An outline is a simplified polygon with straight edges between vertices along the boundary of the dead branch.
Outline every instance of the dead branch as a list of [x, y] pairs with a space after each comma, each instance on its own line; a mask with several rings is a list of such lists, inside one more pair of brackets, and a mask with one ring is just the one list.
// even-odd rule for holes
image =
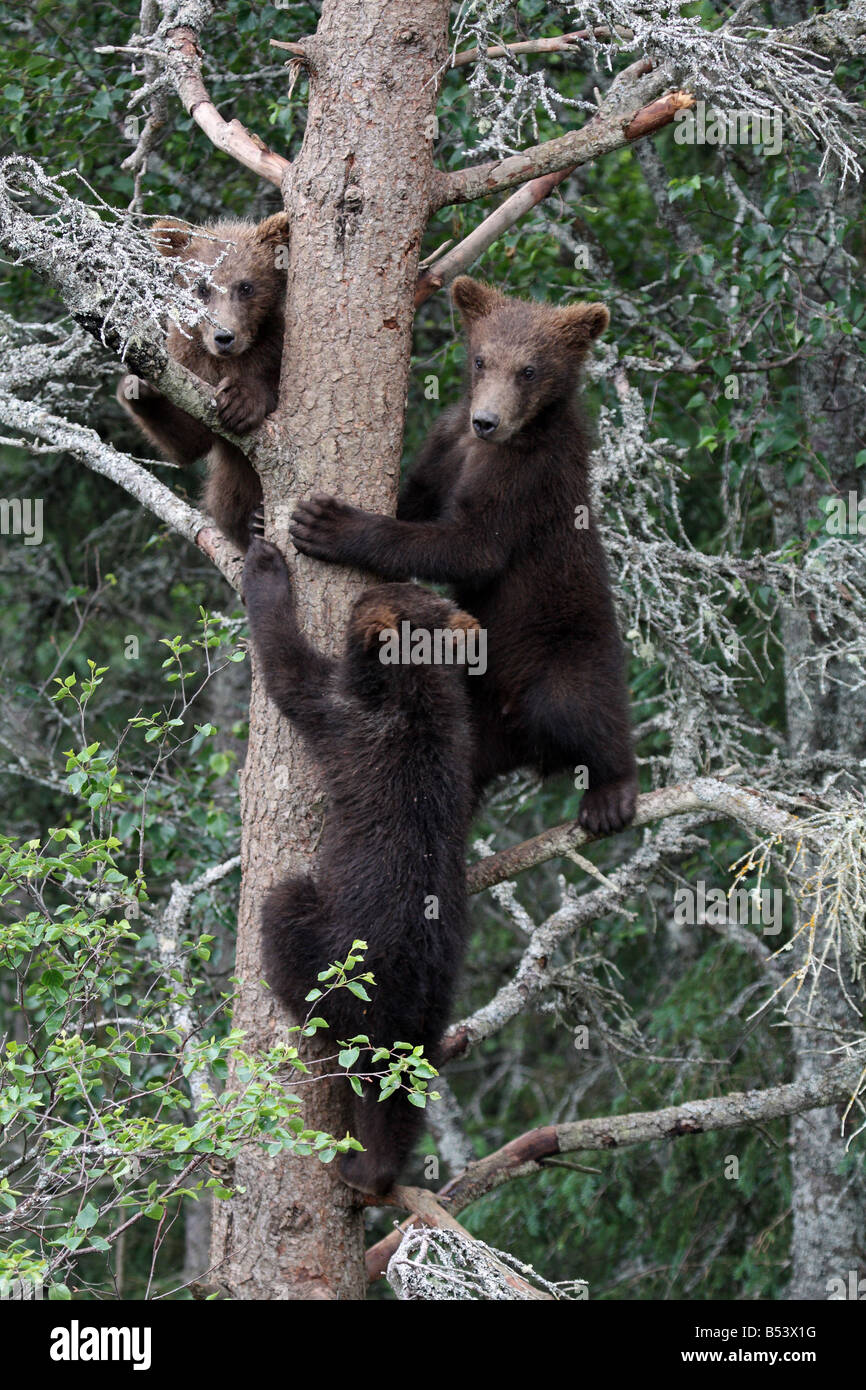
[[19, 443], [35, 452], [58, 451], [70, 454], [95, 472], [110, 479], [177, 533], [198, 546], [220, 571], [234, 589], [240, 590], [243, 557], [236, 547], [216, 530], [204, 514], [183, 501], [139, 463], [101, 439], [94, 430], [52, 414], [32, 402], [20, 400], [4, 392], [0, 397], [0, 417], [5, 425], [22, 432]]
[[[488, 47], [485, 51], [486, 58], [496, 58], [507, 55], [556, 53], [564, 51], [573, 51], [592, 34], [597, 38], [605, 40], [611, 38], [611, 29], [605, 26], [598, 26], [592, 30], [584, 29], [558, 36], [516, 42], [503, 45]], [[479, 58], [479, 48], [472, 48], [456, 54], [451, 61], [451, 68], [457, 68], [477, 62]], [[630, 31], [622, 31], [624, 35], [631, 36]]]
[[519, 189], [476, 227], [466, 238], [444, 254], [419, 276], [414, 301], [416, 309], [434, 293], [462, 273], [486, 251], [493, 243], [530, 210], [544, 199], [574, 171], [573, 166], [530, 181]]
[[650, 135], [673, 121], [677, 111], [694, 105], [694, 98], [687, 92], [669, 91], [671, 76], [666, 67], [655, 68], [645, 59], [627, 69], [615, 80], [601, 109], [580, 129], [530, 148], [516, 155], [440, 176], [437, 181], [435, 208], [473, 200], [513, 187], [544, 175], [575, 168]]
[[[731, 786], [714, 778], [699, 778], [691, 782], [659, 789], [639, 797], [633, 826], [639, 827], [666, 817], [702, 811], [739, 820], [750, 829], [780, 834], [797, 830], [798, 818], [761, 799], [757, 792]], [[583, 845], [605, 837], [589, 835], [573, 820], [543, 832], [531, 839], [479, 861], [468, 868], [467, 883], [470, 893], [478, 892], [555, 857], [566, 857]]]
[[386, 1198], [365, 1198], [366, 1205], [387, 1205], [411, 1212], [414, 1218], [405, 1225], [420, 1224], [436, 1228], [451, 1229], [471, 1239], [469, 1234], [453, 1215], [442, 1206], [433, 1192], [428, 1189], [413, 1186], [395, 1185]]
[[166, 71], [185, 109], [215, 147], [228, 154], [245, 167], [279, 187], [291, 164], [289, 160], [271, 150], [261, 138], [251, 133], [237, 120], [225, 121], [212, 101], [202, 78], [201, 63], [202, 55], [195, 31], [187, 27], [179, 27], [168, 31], [165, 41], [165, 55]]
[[[256, 174], [279, 187], [286, 172], [291, 166], [289, 160], [273, 151], [260, 137], [247, 130], [238, 119], [225, 120], [211, 99], [202, 75], [202, 51], [199, 46], [197, 26], [206, 20], [208, 11], [195, 8], [186, 18], [189, 22], [166, 28], [165, 21], [153, 32], [143, 30], [127, 46], [108, 45], [96, 47], [95, 51], [103, 55], [126, 53], [145, 60], [148, 66], [148, 83], [132, 95], [129, 106], [134, 107], [147, 97], [160, 99], [166, 88], [172, 87], [185, 109], [213, 145]], [[149, 153], [153, 140], [152, 120], [148, 117], [148, 124], [136, 150], [126, 162], [126, 167], [139, 169]]]
[[[572, 168], [648, 136], [672, 121], [678, 111], [695, 104], [691, 87], [699, 88], [698, 49], [706, 70], [717, 73], [714, 86], [738, 106], [769, 105], [763, 94], [771, 92], [798, 140], [814, 139], [823, 147], [822, 173], [831, 157], [838, 160], [844, 181], [849, 173], [859, 178], [862, 138], [857, 132], [860, 117], [856, 106], [828, 81], [826, 63], [866, 51], [863, 0], [857, 0], [849, 6], [783, 31], [726, 25], [723, 34], [706, 32], [666, 38], [654, 19], [627, 10], [634, 29], [613, 29], [626, 46], [645, 55], [615, 79], [599, 112], [581, 129], [516, 154], [439, 177], [437, 207], [481, 197], [565, 168]], [[468, 50], [472, 62], [517, 50], [515, 45], [502, 48]], [[599, 35], [585, 30], [567, 37], [595, 42]], [[665, 91], [681, 71], [680, 90]], [[601, 40], [609, 49], [612, 35]]]
[[[434, 293], [462, 273], [486, 251], [494, 242], [533, 208], [545, 199], [586, 160], [581, 159], [562, 168], [533, 179], [520, 188], [486, 218], [461, 242], [435, 261], [418, 279], [415, 298], [416, 309]], [[659, 103], [655, 102], [636, 114], [629, 128], [639, 138], [661, 129], [672, 120], [678, 107], [665, 104], [673, 101], [673, 96]], [[621, 75], [619, 81], [629, 73], [646, 73], [649, 63], [638, 63]], [[600, 112], [583, 130], [587, 131], [601, 116]], [[686, 94], [672, 94], [682, 97]]]
[[672, 820], [664, 825], [594, 890], [580, 894], [573, 885], [565, 885], [560, 906], [543, 922], [533, 928], [514, 972], [489, 1000], [468, 1017], [452, 1025], [443, 1039], [441, 1058], [446, 1063], [501, 1030], [510, 1020], [522, 1014], [552, 986], [559, 971], [556, 960], [558, 950], [593, 921], [623, 905], [630, 897], [639, 896], [661, 865], [682, 852], [699, 822], [685, 815], [676, 823]]
[[[739, 821], [750, 830], [776, 838], [802, 835], [802, 821], [749, 790], [730, 786], [715, 778], [697, 778], [693, 782], [662, 789], [639, 797], [635, 825], [640, 826], [657, 819], [669, 821], [596, 889], [578, 895], [573, 887], [566, 888], [560, 907], [532, 931], [513, 974], [488, 1001], [448, 1030], [442, 1043], [442, 1061], [447, 1062], [501, 1030], [505, 1024], [522, 1013], [550, 987], [558, 971], [554, 962], [558, 949], [590, 923], [641, 891], [661, 862], [682, 850], [682, 840], [707, 820], [725, 816]], [[576, 822], [569, 822], [470, 866], [466, 879], [471, 892], [503, 882], [513, 874], [557, 855], [569, 857], [589, 839]], [[684, 817], [676, 825], [672, 817]]]
[[[859, 1093], [866, 1075], [862, 1057], [852, 1057], [816, 1076], [762, 1090], [707, 1097], [654, 1111], [574, 1121], [529, 1131], [474, 1164], [444, 1185], [435, 1196], [438, 1204], [447, 1204], [448, 1213], [455, 1215], [504, 1183], [539, 1172], [547, 1159], [556, 1155], [617, 1150], [637, 1144], [762, 1124], [768, 1121], [849, 1102]], [[367, 1251], [367, 1270], [370, 1281], [382, 1276], [401, 1239], [402, 1228], [397, 1229]]]

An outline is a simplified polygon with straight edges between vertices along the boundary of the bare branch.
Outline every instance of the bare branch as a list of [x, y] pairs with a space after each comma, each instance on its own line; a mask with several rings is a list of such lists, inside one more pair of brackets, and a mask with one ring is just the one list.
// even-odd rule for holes
[[[291, 164], [289, 160], [271, 150], [261, 138], [247, 130], [238, 119], [225, 120], [211, 99], [202, 76], [202, 53], [198, 41], [200, 28], [212, 14], [211, 5], [173, 6], [173, 13], [153, 32], [147, 27], [126, 46], [99, 46], [95, 51], [101, 54], [127, 53], [147, 60], [148, 83], [132, 95], [130, 109], [149, 97], [157, 97], [168, 87], [173, 88], [185, 109], [213, 145], [262, 178], [279, 187]], [[154, 134], [150, 119], [136, 150], [126, 163], [126, 167], [140, 168], [150, 150]], [[163, 66], [158, 77], [153, 76], [155, 61]]]
[[180, 27], [168, 32], [165, 42], [166, 70], [185, 109], [214, 145], [263, 178], [280, 188], [284, 176], [291, 166], [290, 160], [272, 151], [258, 136], [251, 133], [236, 119], [226, 122], [211, 100], [202, 78], [201, 65], [202, 54], [198, 46], [197, 35], [192, 29]]
[[[639, 797], [633, 827], [639, 827], [666, 817], [706, 810], [710, 817], [728, 816], [739, 821], [750, 829], [770, 834], [792, 833], [799, 829], [798, 818], [782, 810], [752, 791], [731, 786], [714, 778], [699, 778], [690, 783], [662, 788]], [[606, 837], [589, 835], [573, 820], [543, 832], [529, 840], [481, 860], [467, 870], [467, 886], [471, 893], [478, 892], [555, 857], [566, 857], [583, 845]]]
[[654, 68], [646, 61], [640, 61], [615, 80], [600, 111], [580, 129], [550, 140], [507, 158], [472, 167], [450, 175], [440, 174], [436, 184], [434, 208], [468, 201], [510, 188], [546, 174], [573, 169], [653, 133], [673, 121], [676, 112], [694, 104], [694, 98], [686, 92], [672, 91], [662, 95], [671, 84], [671, 74], [666, 67]]
[[277, 40], [272, 38], [268, 41], [272, 47], [290, 52], [300, 59], [306, 59], [306, 51], [305, 47], [302, 43]]
[[0, 419], [8, 426], [22, 432], [20, 440], [3, 440], [39, 451], [45, 451], [31, 441], [40, 441], [49, 449], [69, 453], [95, 472], [115, 482], [174, 531], [199, 547], [217, 567], [234, 589], [240, 590], [243, 557], [234, 545], [214, 529], [206, 516], [183, 501], [138, 463], [102, 440], [94, 430], [52, 414], [32, 402], [24, 401], [5, 393], [0, 393]]
[[765, 1123], [774, 1119], [847, 1102], [860, 1090], [864, 1079], [863, 1056], [851, 1058], [816, 1075], [772, 1088], [722, 1096], [711, 1096], [654, 1111], [580, 1120], [533, 1130], [481, 1160], [445, 1185], [437, 1197], [448, 1200], [448, 1209], [454, 1214], [504, 1182], [539, 1171], [544, 1158], [558, 1154], [613, 1150], [642, 1143]]
[[466, 238], [433, 262], [418, 278], [414, 302], [416, 309], [439, 289], [448, 284], [484, 254], [493, 243], [535, 206], [543, 200], [573, 172], [573, 166], [533, 180], [519, 189], [476, 227]]
[[689, 816], [677, 822], [664, 825], [623, 864], [596, 889], [579, 895], [575, 887], [562, 883], [563, 895], [560, 907], [532, 931], [513, 974], [484, 1005], [449, 1029], [443, 1041], [442, 1060], [448, 1061], [496, 1033], [545, 994], [559, 972], [556, 963], [557, 952], [584, 927], [604, 914], [621, 907], [628, 898], [645, 893], [649, 882], [662, 863], [682, 853], [697, 823]]
[[[590, 37], [590, 30], [582, 29], [567, 34], [488, 47], [485, 51], [485, 57], [491, 58], [501, 57], [507, 55], [555, 53], [565, 51], [576, 51], [582, 42]], [[479, 48], [473, 48], [456, 54], [452, 59], [450, 66], [456, 68], [477, 62], [479, 58]], [[599, 26], [592, 31], [596, 38], [607, 39], [611, 38], [611, 31], [609, 27]]]
[[[531, 180], [513, 194], [487, 217], [462, 241], [433, 262], [419, 277], [414, 300], [416, 309], [434, 293], [465, 271], [502, 235], [564, 182], [584, 160]], [[636, 115], [627, 133], [648, 135], [663, 128], [673, 117], [678, 107], [664, 110], [665, 119], [654, 125], [659, 117], [659, 103], [655, 102]]]
[[[596, 155], [590, 154], [587, 158], [532, 180], [521, 187], [487, 217], [465, 238], [432, 263], [418, 278], [414, 303], [417, 308], [438, 290], [466, 271], [494, 242], [555, 190], [582, 164]], [[685, 94], [675, 93], [642, 109], [627, 128], [622, 144], [632, 143], [644, 137], [658, 132], [674, 118], [676, 111], [691, 105], [691, 101], [682, 101], [679, 105], [673, 104]]]
[[[765, 1124], [770, 1120], [850, 1102], [861, 1090], [866, 1072], [861, 1054], [816, 1075], [769, 1089], [707, 1097], [654, 1111], [582, 1120], [531, 1130], [476, 1163], [450, 1181], [435, 1196], [452, 1216], [507, 1182], [542, 1171], [545, 1160], [559, 1154], [617, 1150], [637, 1144], [679, 1138], [684, 1136]], [[367, 1251], [367, 1273], [372, 1281], [383, 1274], [403, 1235], [400, 1227]]]
[[[566, 99], [549, 87], [542, 75], [528, 79], [513, 61], [510, 46], [481, 46], [470, 52], [478, 66], [472, 82], [487, 133], [481, 147], [500, 151], [504, 158], [439, 178], [439, 206], [470, 200], [597, 157], [649, 135], [699, 98], [721, 99], [730, 107], [781, 114], [789, 131], [800, 141], [815, 141], [823, 151], [821, 174], [832, 160], [838, 161], [843, 183], [848, 175], [861, 176], [862, 112], [832, 81], [831, 60], [864, 52], [863, 0], [833, 14], [784, 31], [725, 25], [716, 31], [704, 28], [700, 21], [683, 13], [687, 0], [675, 0], [671, 6], [633, 6], [629, 0], [609, 0], [581, 10], [587, 18], [597, 17], [610, 27], [607, 38], [594, 29], [580, 31], [596, 63], [627, 50], [641, 57], [644, 76], [634, 83], [629, 68], [614, 81], [602, 110], [581, 129], [516, 154], [507, 154], [521, 143], [520, 129], [539, 103], [553, 117], [555, 103]], [[489, 14], [464, 6], [458, 21], [458, 35], [472, 31], [483, 41], [490, 27]], [[615, 114], [607, 105], [614, 93], [632, 106]]]

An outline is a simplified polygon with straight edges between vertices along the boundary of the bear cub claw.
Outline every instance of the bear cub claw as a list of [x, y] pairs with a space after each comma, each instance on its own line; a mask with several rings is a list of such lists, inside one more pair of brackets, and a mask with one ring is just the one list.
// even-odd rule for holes
[[129, 373], [123, 376], [120, 381], [116, 392], [118, 400], [123, 404], [131, 400], [137, 401], [162, 399], [160, 393], [144, 379], [133, 373]]
[[245, 558], [245, 569], [254, 569], [259, 573], [287, 573], [284, 559], [276, 546], [257, 536], [252, 539]]
[[578, 822], [583, 829], [594, 835], [613, 833], [625, 828], [634, 818], [637, 793], [637, 780], [630, 777], [607, 783], [585, 791], [580, 806]]
[[342, 545], [348, 537], [354, 517], [359, 515], [358, 509], [331, 496], [324, 494], [316, 494], [299, 504], [292, 516], [290, 532], [295, 547], [303, 554], [320, 559], [339, 559], [342, 552]]
[[260, 425], [267, 415], [267, 400], [264, 392], [249, 384], [224, 376], [216, 388], [217, 409], [221, 422], [235, 434], [246, 434]]

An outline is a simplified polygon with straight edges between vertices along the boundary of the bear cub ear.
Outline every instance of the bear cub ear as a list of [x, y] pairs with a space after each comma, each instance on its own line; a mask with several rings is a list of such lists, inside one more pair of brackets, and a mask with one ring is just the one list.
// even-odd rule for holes
[[610, 320], [610, 314], [606, 306], [599, 302], [577, 302], [557, 312], [557, 325], [558, 335], [572, 350], [587, 351], [590, 342], [599, 337], [608, 327]]
[[381, 647], [379, 639], [382, 632], [399, 631], [400, 623], [400, 616], [396, 610], [385, 603], [381, 603], [378, 607], [366, 607], [358, 617], [355, 630], [364, 650], [368, 652]]
[[150, 233], [152, 240], [160, 252], [167, 257], [178, 257], [184, 255], [191, 245], [194, 233], [193, 229], [179, 222], [172, 220], [161, 220], [154, 223]]
[[256, 230], [256, 240], [264, 245], [287, 245], [289, 241], [289, 219], [287, 214], [283, 211], [277, 213], [260, 223]]
[[480, 632], [481, 628], [479, 621], [472, 615], [462, 610], [458, 610], [450, 617], [448, 625], [451, 629], [457, 631], [462, 630], [468, 633], [472, 631]]
[[452, 300], [459, 311], [465, 323], [469, 324], [490, 314], [503, 298], [494, 287], [466, 276], [460, 276], [454, 280], [451, 289]]

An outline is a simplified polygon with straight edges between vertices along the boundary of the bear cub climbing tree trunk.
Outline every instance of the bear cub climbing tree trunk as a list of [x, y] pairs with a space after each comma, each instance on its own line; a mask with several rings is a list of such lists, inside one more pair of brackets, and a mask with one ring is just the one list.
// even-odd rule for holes
[[[261, 463], [267, 538], [289, 553], [288, 522], [296, 502], [318, 488], [339, 494], [370, 510], [393, 512], [397, 492], [419, 248], [431, 205], [435, 101], [447, 56], [449, 3], [442, 0], [324, 0], [317, 33], [304, 41], [311, 91], [304, 144], [282, 190], [290, 227], [285, 339], [278, 411], [267, 421], [268, 459]], [[271, 1159], [251, 1145], [238, 1156], [234, 1177], [237, 1194], [230, 1204], [217, 1204], [212, 1255], [215, 1276], [238, 1299], [363, 1298], [365, 1288], [362, 1209], [334, 1169], [313, 1159]], [[248, 754], [242, 781], [243, 870], [236, 972], [240, 981], [235, 1017], [250, 1047], [266, 1047], [279, 1037], [286, 1016], [262, 985], [259, 918], [262, 899], [277, 878], [311, 871], [322, 817], [321, 790], [314, 766], [296, 734], [270, 703], [254, 666]], [[320, 650], [334, 650], [362, 581], [359, 576], [289, 554], [300, 625]], [[345, 1133], [337, 1086], [325, 1083], [305, 1089], [308, 1123]]]

